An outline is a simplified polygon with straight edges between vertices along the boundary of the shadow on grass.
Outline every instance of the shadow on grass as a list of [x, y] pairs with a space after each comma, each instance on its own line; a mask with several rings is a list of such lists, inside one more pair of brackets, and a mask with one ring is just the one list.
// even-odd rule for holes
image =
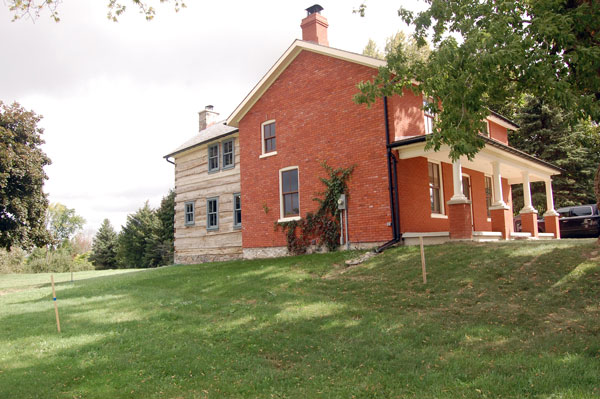
[[[519, 253], [523, 247], [458, 245], [426, 248], [430, 281], [424, 286], [420, 279], [420, 257], [416, 248], [398, 248], [333, 279], [322, 279], [333, 263], [344, 261], [341, 255], [165, 268], [134, 276], [105, 277], [78, 285], [61, 293], [63, 334], [55, 334], [51, 302], [43, 310], [1, 317], [0, 325], [8, 327], [1, 341], [0, 381], [0, 397], [352, 397], [521, 397], [534, 396], [597, 397], [597, 378], [599, 374], [598, 313], [587, 310], [596, 297], [589, 292], [598, 285], [598, 265], [588, 267], [583, 275], [569, 282], [569, 288], [554, 286], [587, 258], [558, 247], [535, 248], [535, 254]], [[25, 311], [39, 307], [47, 298], [11, 304]], [[563, 308], [574, 313], [563, 313], [562, 330], [552, 315], [560, 315]]]

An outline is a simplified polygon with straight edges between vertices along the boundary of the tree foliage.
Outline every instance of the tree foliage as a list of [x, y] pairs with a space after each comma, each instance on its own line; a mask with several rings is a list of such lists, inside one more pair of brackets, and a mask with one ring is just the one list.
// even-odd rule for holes
[[108, 219], [105, 218], [93, 241], [92, 252], [89, 259], [96, 268], [97, 269], [106, 269], [115, 268], [117, 265], [117, 234]]
[[[47, 11], [55, 22], [60, 22], [59, 12], [58, 11], [61, 0], [7, 0], [6, 3], [13, 16], [13, 21], [25, 18], [36, 20], [43, 11]], [[153, 5], [164, 3], [172, 3], [176, 12], [186, 7], [185, 3], [181, 0], [152, 0], [148, 1], [136, 0], [130, 0], [130, 2], [115, 0], [107, 0], [107, 7], [108, 10], [107, 15], [108, 19], [117, 22], [119, 17], [127, 10], [127, 3], [138, 9], [138, 12], [144, 15], [147, 20], [151, 20], [155, 17], [156, 11]]]
[[370, 38], [363, 51], [363, 55], [371, 56], [375, 58], [384, 59], [389, 54], [396, 52], [400, 45], [406, 55], [407, 61], [409, 64], [415, 61], [425, 62], [431, 52], [429, 45], [419, 46], [416, 40], [412, 37], [407, 37], [405, 33], [399, 30], [396, 34], [387, 38], [383, 51], [380, 51], [375, 41]]
[[35, 245], [44, 247], [49, 241], [50, 237], [46, 229], [45, 220], [45, 215], [48, 204], [47, 196], [42, 190], [44, 181], [47, 177], [43, 168], [52, 162], [40, 148], [44, 142], [41, 137], [43, 130], [37, 126], [42, 118], [31, 111], [27, 111], [16, 102], [9, 106], [0, 102], [0, 247], [8, 249], [13, 246], [29, 248]]
[[439, 149], [441, 145], [449, 144], [453, 160], [464, 154], [472, 158], [485, 144], [477, 133], [484, 130], [483, 122], [488, 113], [489, 106], [514, 99], [524, 92], [546, 99], [567, 109], [573, 109], [573, 119], [590, 116], [596, 121], [600, 116], [600, 48], [599, 44], [600, 20], [600, 2], [582, 0], [578, 1], [462, 0], [427, 0], [431, 7], [417, 14], [400, 8], [399, 14], [405, 22], [414, 26], [416, 39], [420, 45], [425, 45], [429, 31], [434, 48], [427, 61], [410, 64], [402, 45], [397, 52], [387, 56], [388, 65], [380, 70], [374, 81], [360, 83], [356, 101], [370, 104], [379, 96], [402, 93], [404, 87], [441, 101], [443, 108], [435, 101], [429, 105], [438, 116], [434, 133], [428, 142], [429, 148]]
[[64, 243], [70, 240], [78, 231], [82, 229], [86, 221], [84, 218], [76, 214], [75, 209], [71, 209], [60, 203], [51, 203], [48, 208], [46, 218], [47, 228], [51, 235], [53, 243], [56, 246]]
[[[509, 138], [511, 145], [530, 154], [559, 166], [565, 171], [552, 179], [555, 206], [559, 207], [591, 203], [595, 201], [594, 186], [594, 177], [597, 166], [600, 162], [600, 128], [587, 120], [583, 120], [572, 126], [568, 123], [570, 117], [567, 112], [545, 103], [543, 99], [528, 96], [516, 119], [520, 126], [520, 130], [510, 133]], [[542, 212], [546, 210], [545, 187], [543, 183], [532, 183], [532, 199], [535, 207]], [[518, 184], [513, 191], [514, 201], [514, 208], [518, 211], [522, 206], [522, 189]]]

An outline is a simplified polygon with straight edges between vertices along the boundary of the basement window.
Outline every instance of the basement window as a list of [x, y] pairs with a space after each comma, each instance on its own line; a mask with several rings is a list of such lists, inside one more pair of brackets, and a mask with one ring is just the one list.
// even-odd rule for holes
[[195, 224], [195, 202], [191, 201], [192, 202], [185, 202], [184, 207], [184, 213], [185, 223], [183, 223], [187, 226], [191, 226]]
[[214, 197], [216, 198], [211, 198], [207, 199], [207, 230], [217, 230], [219, 226], [218, 217], [218, 197]]

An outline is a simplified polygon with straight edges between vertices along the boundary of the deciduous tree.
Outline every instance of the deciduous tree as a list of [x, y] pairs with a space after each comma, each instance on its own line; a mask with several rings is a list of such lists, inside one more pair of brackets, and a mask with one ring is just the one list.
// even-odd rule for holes
[[[401, 50], [387, 56], [387, 67], [380, 69], [378, 76], [372, 82], [364, 82], [359, 85], [360, 93], [356, 98], [357, 102], [370, 104], [379, 96], [401, 94], [404, 88], [409, 88], [439, 100], [444, 105], [441, 109], [435, 101], [428, 106], [439, 116], [433, 133], [428, 141], [429, 148], [438, 149], [445, 144], [451, 147], [450, 155], [454, 160], [463, 154], [471, 158], [485, 145], [477, 133], [484, 130], [483, 122], [491, 105], [520, 97], [521, 93], [528, 93], [569, 110], [573, 120], [590, 117], [596, 121], [600, 121], [600, 2], [589, 0], [533, 0], [529, 1], [513, 0], [426, 0], [430, 7], [423, 12], [413, 13], [401, 8], [399, 14], [405, 22], [414, 26], [416, 39], [422, 46], [428, 38], [435, 47], [427, 61], [408, 64], [406, 54]], [[364, 5], [358, 11], [364, 13]]]
[[44, 129], [37, 127], [41, 117], [31, 111], [27, 111], [16, 102], [9, 106], [0, 102], [0, 247], [8, 249], [13, 246], [28, 248], [35, 246], [44, 246], [49, 242], [50, 237], [46, 229], [45, 216], [48, 203], [47, 196], [42, 190], [44, 181], [47, 177], [43, 168], [52, 162], [40, 148], [44, 142], [41, 137]]
[[85, 223], [85, 219], [79, 215], [76, 214], [75, 209], [71, 209], [60, 203], [53, 203], [49, 205], [47, 213], [47, 229], [51, 234], [53, 242], [56, 246], [62, 244], [69, 240], [74, 234], [81, 230]]
[[[37, 19], [40, 15], [42, 11], [47, 11], [52, 19], [59, 23], [60, 19], [58, 9], [59, 11], [60, 0], [7, 0], [6, 3], [13, 15], [13, 21], [25, 18]], [[181, 0], [153, 0], [155, 1], [130, 0], [130, 2], [115, 0], [107, 0], [107, 6], [108, 12], [107, 17], [116, 22], [121, 15], [127, 10], [127, 4], [131, 4], [135, 8], [137, 8], [139, 13], [143, 14], [147, 20], [152, 20], [155, 16], [156, 11], [153, 5], [164, 3], [172, 3], [176, 12], [186, 7], [185, 3]]]

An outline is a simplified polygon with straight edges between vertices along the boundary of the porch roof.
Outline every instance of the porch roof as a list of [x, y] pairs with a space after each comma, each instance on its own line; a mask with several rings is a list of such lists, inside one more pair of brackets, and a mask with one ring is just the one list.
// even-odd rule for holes
[[[508, 179], [509, 184], [517, 184], [523, 181], [522, 172], [528, 172], [532, 181], [543, 181], [551, 179], [551, 176], [560, 174], [563, 170], [552, 164], [490, 138], [481, 136], [486, 145], [475, 156], [473, 160], [468, 160], [466, 156], [460, 158], [463, 168], [473, 169], [491, 175], [493, 174], [492, 162], [499, 162], [502, 176]], [[393, 142], [388, 146], [398, 151], [399, 159], [407, 159], [421, 156], [438, 161], [452, 163], [449, 154], [450, 150], [448, 146], [443, 146], [439, 151], [425, 150], [427, 136], [420, 135]]]

